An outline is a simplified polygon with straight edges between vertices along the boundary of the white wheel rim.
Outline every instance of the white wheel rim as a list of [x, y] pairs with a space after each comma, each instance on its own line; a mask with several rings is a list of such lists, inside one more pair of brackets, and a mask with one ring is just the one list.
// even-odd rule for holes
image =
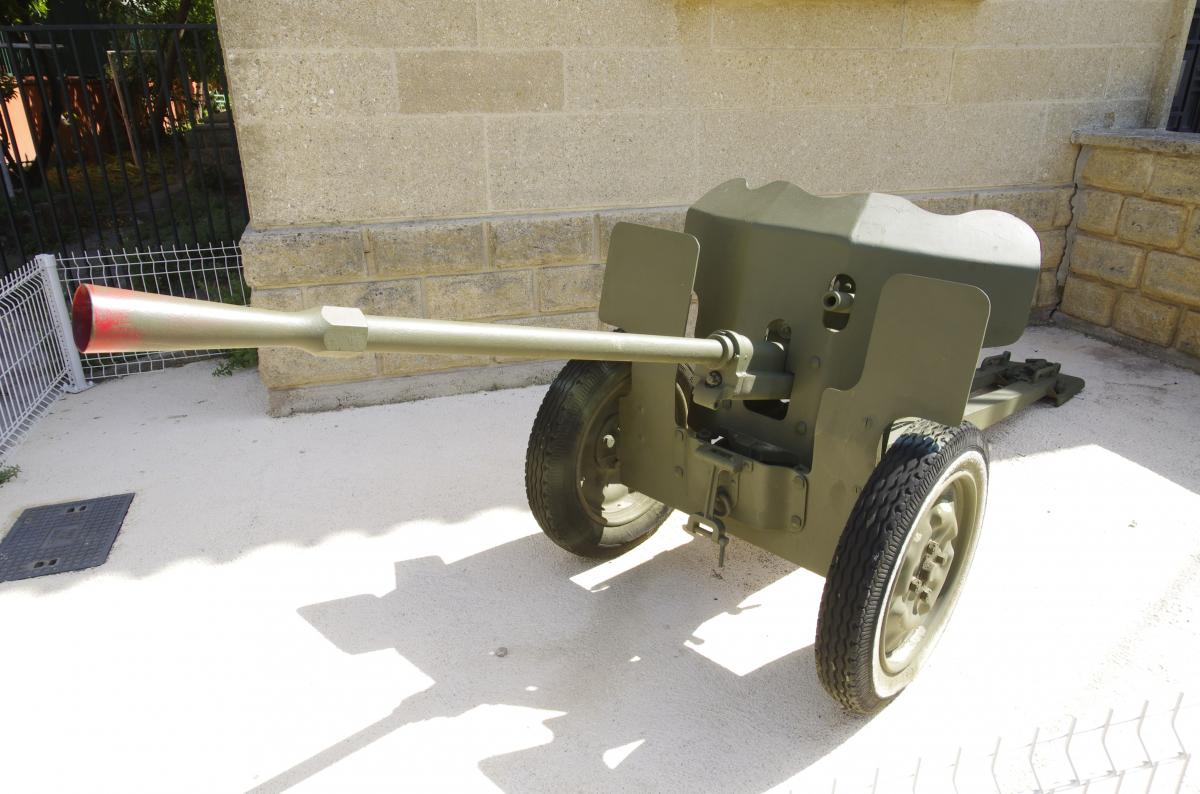
[[[981, 453], [972, 449], [959, 456], [944, 470], [927, 495], [906, 534], [899, 557], [890, 574], [883, 601], [883, 610], [876, 621], [872, 651], [873, 681], [877, 696], [885, 698], [894, 695], [910, 683], [943, 632], [960, 592], [972, 558], [982, 524], [987, 493], [987, 465]], [[898, 607], [915, 608], [924, 589], [927, 612], [907, 622], [907, 634], [897, 637]], [[962, 493], [965, 481], [971, 484], [973, 506], [959, 505], [969, 509], [947, 511], [947, 493]], [[937, 537], [936, 548], [929, 548], [931, 531]], [[929, 570], [921, 572], [916, 568], [923, 563], [929, 564]], [[935, 561], [938, 556], [949, 557], [942, 562]], [[952, 531], [948, 531], [947, 523], [953, 523]]]

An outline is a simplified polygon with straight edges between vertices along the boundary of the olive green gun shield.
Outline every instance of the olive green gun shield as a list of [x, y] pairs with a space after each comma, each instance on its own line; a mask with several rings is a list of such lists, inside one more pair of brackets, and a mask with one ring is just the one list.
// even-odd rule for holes
[[630, 332], [682, 336], [685, 332], [699, 257], [699, 242], [693, 235], [619, 221], [612, 230], [598, 315], [604, 322]]
[[[629, 332], [684, 336], [699, 259], [699, 241], [689, 234], [622, 222], [613, 226], [599, 311], [602, 321]], [[677, 461], [672, 459], [683, 454], [683, 437], [676, 418], [677, 364], [640, 364], [632, 364], [632, 383], [629, 395], [620, 401], [621, 476], [624, 483], [642, 492], [662, 497], [671, 491], [656, 482], [671, 476]]]
[[798, 556], [804, 566], [819, 573], [827, 571], [845, 523], [862, 488], [880, 458], [884, 435], [894, 421], [907, 417], [922, 418], [953, 426], [962, 421], [990, 312], [989, 298], [976, 286], [901, 273], [886, 280], [871, 333], [861, 379], [847, 391], [827, 387], [822, 396], [815, 430], [814, 459], [819, 463], [809, 475], [809, 490], [822, 498], [810, 499], [805, 531], [799, 537]]

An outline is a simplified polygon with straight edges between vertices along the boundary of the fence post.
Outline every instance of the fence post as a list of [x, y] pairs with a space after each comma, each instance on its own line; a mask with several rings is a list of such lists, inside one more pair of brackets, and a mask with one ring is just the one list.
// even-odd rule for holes
[[67, 365], [70, 381], [65, 390], [69, 393], [79, 393], [94, 385], [85, 378], [79, 353], [74, 343], [70, 318], [64, 298], [55, 258], [53, 254], [38, 254], [35, 259], [43, 270], [42, 277], [45, 296], [59, 340], [60, 347]]

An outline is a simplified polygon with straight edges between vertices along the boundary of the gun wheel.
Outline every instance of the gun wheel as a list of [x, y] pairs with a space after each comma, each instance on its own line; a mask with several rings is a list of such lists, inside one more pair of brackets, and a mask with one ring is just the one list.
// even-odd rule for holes
[[988, 455], [981, 431], [967, 422], [953, 428], [921, 420], [905, 430], [883, 456], [856, 502], [840, 540], [825, 583], [819, 615], [815, 651], [819, 677], [826, 690], [850, 712], [867, 716], [880, 710], [911, 682], [943, 631], [959, 595], [973, 555], [983, 517], [988, 477]]
[[624, 485], [620, 479], [619, 440], [620, 436], [619, 401], [631, 388], [631, 368], [627, 363], [570, 361], [552, 383], [540, 407], [531, 432], [526, 459], [526, 490], [530, 507], [543, 532], [560, 547], [583, 557], [602, 559], [614, 558], [644, 541], [666, 520], [671, 508]]

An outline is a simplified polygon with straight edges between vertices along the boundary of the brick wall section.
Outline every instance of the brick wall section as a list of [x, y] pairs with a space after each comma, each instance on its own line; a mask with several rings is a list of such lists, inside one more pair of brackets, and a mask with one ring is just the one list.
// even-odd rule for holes
[[1200, 140], [1195, 136], [1149, 131], [1080, 131], [1074, 139], [1083, 146], [1078, 169], [1078, 188], [1061, 312], [1078, 322], [1200, 359]]
[[[1058, 300], [1054, 270], [1062, 256], [1076, 153], [1069, 134], [1084, 124], [1132, 128], [1146, 123], [1164, 63], [1175, 64], [1176, 15], [1190, 0], [753, 0], [339, 0], [306, 4], [302, 14], [288, 0], [216, 0], [251, 216], [244, 244], [247, 271], [258, 305], [305, 305], [331, 300], [426, 316], [594, 326], [600, 268], [612, 219], [626, 216], [678, 228], [684, 207], [727, 178], [745, 177], [754, 185], [781, 178], [823, 195], [870, 190], [926, 196], [927, 205], [950, 213], [985, 205], [1012, 209], [1040, 230], [1046, 257], [1035, 303], [1046, 312]], [[492, 373], [524, 365], [478, 359], [384, 356], [333, 361], [268, 350], [261, 374], [274, 393], [346, 382], [371, 384], [372, 402], [387, 391], [375, 382], [403, 375], [447, 384], [446, 371]], [[341, 405], [360, 400], [345, 389], [327, 402]], [[475, 381], [454, 380], [454, 389], [479, 388], [491, 375]]]

